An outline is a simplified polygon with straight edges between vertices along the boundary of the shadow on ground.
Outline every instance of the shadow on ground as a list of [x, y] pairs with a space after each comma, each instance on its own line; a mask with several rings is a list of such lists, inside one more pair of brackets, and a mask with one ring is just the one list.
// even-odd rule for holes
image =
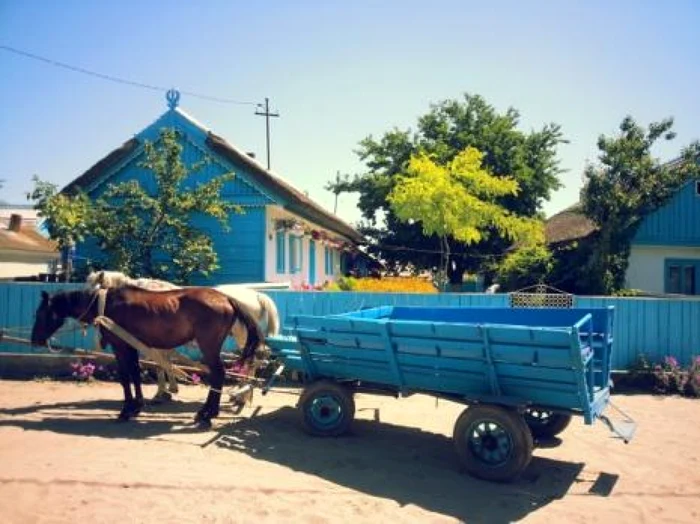
[[[413, 505], [464, 521], [475, 522], [513, 522], [566, 495], [572, 485], [579, 482], [583, 464], [566, 462], [536, 457], [520, 479], [510, 484], [498, 484], [479, 480], [460, 471], [451, 439], [443, 435], [377, 421], [356, 420], [352, 435], [332, 439], [311, 437], [300, 431], [297, 411], [289, 406], [274, 412], [251, 418], [243, 418], [221, 429], [219, 437], [211, 445], [248, 454], [258, 459], [273, 462], [301, 472], [317, 476], [336, 484], [374, 496], [393, 500], [402, 505]], [[617, 479], [616, 475], [602, 474], [606, 478], [594, 483], [589, 491], [590, 495], [607, 496], [611, 492]], [[553, 446], [561, 442], [557, 440], [549, 443]]]
[[[218, 428], [216, 433], [201, 446], [244, 453], [250, 456], [324, 479], [334, 484], [373, 496], [395, 501], [402, 506], [412, 505], [463, 521], [476, 522], [510, 522], [517, 521], [566, 495], [573, 485], [586, 482], [591, 484], [588, 494], [592, 496], [609, 496], [617, 481], [617, 476], [602, 472], [594, 482], [580, 478], [584, 464], [535, 457], [521, 478], [511, 484], [498, 484], [479, 480], [461, 472], [451, 439], [443, 435], [377, 421], [357, 420], [350, 435], [327, 439], [310, 437], [300, 430], [297, 409], [284, 407], [273, 412], [251, 417], [249, 412]], [[122, 402], [101, 400], [97, 401], [44, 404], [11, 409], [0, 409], [0, 426], [14, 426], [29, 430], [111, 438], [138, 439], [176, 434], [201, 432], [191, 421], [201, 402], [174, 402], [149, 408], [138, 419], [125, 424], [114, 421]], [[553, 447], [560, 443], [557, 438], [548, 444]]]

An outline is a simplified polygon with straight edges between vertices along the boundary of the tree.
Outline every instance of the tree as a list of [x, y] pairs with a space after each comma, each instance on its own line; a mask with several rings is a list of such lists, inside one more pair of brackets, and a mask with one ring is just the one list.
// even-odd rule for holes
[[506, 256], [495, 268], [497, 279], [503, 290], [517, 290], [537, 284], [544, 283], [551, 274], [555, 266], [553, 254], [543, 242], [528, 242], [523, 244]]
[[686, 180], [699, 175], [700, 144], [695, 143], [685, 148], [679, 163], [662, 163], [652, 156], [651, 149], [659, 139], [670, 141], [676, 137], [672, 130], [673, 119], [669, 118], [649, 125], [646, 130], [635, 122], [632, 117], [626, 116], [620, 125], [620, 135], [612, 138], [601, 135], [598, 141], [598, 147], [601, 152], [598, 165], [588, 165], [585, 170], [585, 181], [581, 196], [583, 211], [599, 228], [598, 239], [586, 272], [591, 276], [589, 292], [593, 294], [610, 294], [622, 288], [628, 264], [631, 242], [643, 217], [666, 203]]
[[542, 237], [541, 223], [535, 220], [520, 217], [508, 211], [496, 202], [498, 197], [519, 194], [518, 183], [510, 177], [495, 177], [482, 167], [483, 153], [472, 147], [467, 147], [445, 165], [438, 165], [425, 153], [412, 154], [406, 173], [397, 177], [394, 187], [387, 197], [393, 212], [400, 221], [419, 223], [425, 236], [437, 236], [441, 247], [442, 280], [446, 280], [450, 258], [450, 246], [447, 240], [448, 236], [467, 245], [481, 241], [492, 230], [514, 242], [537, 236]]
[[[46, 216], [51, 238], [58, 240], [67, 238], [79, 243], [89, 235], [100, 247], [104, 256], [102, 264], [136, 277], [150, 277], [168, 279], [186, 285], [196, 273], [207, 275], [218, 267], [218, 260], [211, 238], [191, 225], [192, 216], [198, 214], [216, 218], [224, 230], [229, 230], [228, 217], [231, 212], [242, 213], [240, 207], [224, 201], [220, 194], [225, 183], [233, 179], [234, 173], [228, 173], [204, 182], [196, 182], [191, 179], [206, 163], [206, 159], [187, 168], [181, 158], [182, 148], [175, 130], [163, 129], [156, 143], [146, 142], [144, 146], [144, 158], [138, 165], [150, 172], [152, 179], [147, 186], [155, 188], [151, 193], [134, 180], [117, 184], [110, 184], [102, 195], [93, 201], [81, 191], [72, 194], [56, 193], [50, 184], [38, 183], [32, 197], [39, 197], [36, 207]], [[75, 217], [75, 222], [69, 221], [65, 217]]]
[[[406, 172], [411, 157], [419, 152], [427, 154], [439, 165], [446, 165], [469, 145], [483, 152], [483, 167], [496, 177], [513, 177], [520, 189], [517, 195], [508, 194], [498, 197], [495, 201], [516, 216], [538, 217], [542, 205], [560, 185], [558, 178], [560, 171], [555, 148], [564, 141], [559, 125], [548, 124], [538, 131], [527, 133], [518, 130], [519, 113], [511, 108], [500, 114], [480, 96], [466, 94], [463, 100], [447, 100], [432, 106], [427, 114], [419, 118], [416, 132], [393, 129], [378, 139], [369, 136], [361, 141], [357, 154], [367, 167], [367, 172], [327, 185], [332, 190], [337, 186], [340, 192], [359, 192], [358, 208], [362, 211], [363, 221], [357, 228], [371, 240], [371, 250], [387, 261], [389, 266], [400, 269], [412, 264], [420, 268], [437, 266], [443, 247], [436, 236], [426, 236], [419, 224], [399, 220], [387, 199], [400, 177]], [[510, 245], [510, 240], [496, 228], [492, 228], [467, 251], [464, 243], [449, 235], [445, 238], [451, 250], [450, 280], [459, 283], [464, 271], [478, 269], [489, 256], [502, 254]]]
[[91, 203], [86, 194], [82, 193], [71, 196], [58, 192], [56, 185], [49, 182], [40, 180], [35, 174], [32, 178], [35, 185], [34, 190], [26, 195], [28, 199], [35, 201], [34, 208], [39, 211], [38, 216], [45, 218], [45, 225], [50, 238], [55, 241], [61, 255], [62, 266], [65, 270], [66, 279], [70, 278], [69, 252], [76, 244], [84, 240], [90, 229]]

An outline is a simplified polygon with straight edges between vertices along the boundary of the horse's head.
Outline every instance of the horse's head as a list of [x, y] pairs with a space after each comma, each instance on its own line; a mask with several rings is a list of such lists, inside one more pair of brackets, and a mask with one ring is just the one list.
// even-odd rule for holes
[[46, 291], [42, 291], [42, 299], [40, 304], [36, 311], [34, 324], [32, 330], [31, 339], [32, 345], [37, 345], [44, 346], [52, 335], [63, 325], [68, 314], [66, 307], [66, 302], [58, 292], [55, 296], [49, 295]]

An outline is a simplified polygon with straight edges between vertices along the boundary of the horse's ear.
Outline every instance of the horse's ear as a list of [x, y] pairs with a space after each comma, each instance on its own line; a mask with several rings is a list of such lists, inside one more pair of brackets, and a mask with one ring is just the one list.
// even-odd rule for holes
[[41, 292], [42, 300], [43, 302], [47, 302], [49, 299], [49, 295], [47, 291], [43, 290]]

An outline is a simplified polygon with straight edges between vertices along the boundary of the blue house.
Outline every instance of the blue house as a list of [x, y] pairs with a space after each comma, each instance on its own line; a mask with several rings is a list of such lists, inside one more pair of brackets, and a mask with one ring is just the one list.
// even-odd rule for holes
[[[667, 203], [644, 217], [631, 243], [631, 248], [625, 280], [625, 288], [638, 289], [651, 294], [675, 294], [696, 295], [700, 294], [698, 279], [700, 275], [700, 180], [690, 180], [680, 187]], [[545, 230], [548, 244], [553, 247], [576, 243], [581, 246], [594, 241], [597, 229], [594, 223], [583, 215], [580, 205], [576, 204], [547, 219]]]
[[645, 217], [633, 239], [626, 278], [627, 288], [640, 289], [650, 292], [695, 295], [700, 294], [698, 279], [700, 275], [700, 180], [690, 180], [680, 188], [668, 203]]
[[[155, 142], [162, 128], [175, 128], [183, 146], [182, 159], [187, 167], [207, 157], [210, 161], [196, 174], [204, 181], [233, 171], [234, 180], [226, 184], [222, 192], [223, 198], [242, 207], [245, 214], [232, 214], [229, 219], [230, 232], [225, 232], [215, 220], [193, 218], [193, 224], [212, 238], [219, 260], [219, 269], [207, 278], [201, 277], [192, 283], [202, 285], [214, 285], [230, 283], [288, 282], [293, 285], [318, 284], [336, 279], [345, 270], [346, 254], [355, 255], [363, 238], [354, 228], [313, 201], [290, 184], [261, 165], [257, 160], [214, 133], [177, 106], [179, 95], [171, 91], [168, 98], [169, 108], [157, 120], [96, 163], [61, 191], [70, 193], [80, 188], [92, 198], [100, 197], [109, 184], [137, 180], [145, 188], [152, 187], [152, 175], [139, 166], [144, 154], [144, 141]], [[100, 260], [100, 249], [94, 242], [88, 241], [76, 247], [78, 259]]]

